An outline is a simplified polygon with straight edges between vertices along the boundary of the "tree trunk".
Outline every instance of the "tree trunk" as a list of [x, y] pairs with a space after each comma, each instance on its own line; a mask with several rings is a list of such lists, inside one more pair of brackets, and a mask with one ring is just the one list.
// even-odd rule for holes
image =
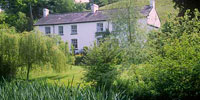
[[131, 25], [131, 17], [130, 12], [131, 4], [131, 0], [129, 1], [128, 12], [128, 25], [129, 37], [130, 45], [132, 42], [132, 38]]
[[27, 73], [27, 82], [29, 79], [29, 75], [31, 67], [31, 64], [28, 64]]

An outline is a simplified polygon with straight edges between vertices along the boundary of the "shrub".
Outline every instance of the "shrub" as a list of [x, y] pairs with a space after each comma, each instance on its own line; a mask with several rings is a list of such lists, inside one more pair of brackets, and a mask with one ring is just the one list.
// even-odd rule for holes
[[197, 99], [200, 95], [200, 55], [200, 45], [199, 47], [200, 39], [200, 30], [199, 32], [200, 27], [199, 22], [200, 14], [197, 10], [194, 18], [192, 18], [186, 14], [184, 17], [179, 17], [174, 20], [168, 21], [162, 29], [162, 30], [154, 33], [154, 36], [149, 43], [153, 43], [152, 47], [156, 50], [150, 52], [156, 52], [152, 54], [154, 54], [147, 64], [143, 66], [141, 65], [134, 65], [130, 67], [133, 69], [129, 69], [129, 79], [125, 80], [117, 81], [117, 87], [120, 86], [119, 91], [126, 91], [127, 95], [130, 95], [134, 99], [143, 100], [147, 98], [149, 99], [156, 100], [164, 99], [165, 100], [177, 100], [190, 99], [192, 100]]
[[[19, 36], [15, 34], [15, 32], [11, 30], [7, 29], [9, 28], [5, 26], [0, 26], [0, 80], [2, 80], [2, 78], [9, 79], [13, 78], [14, 77], [15, 77], [18, 63], [18, 53], [19, 55], [18, 51], [19, 47], [18, 49], [18, 42]], [[7, 34], [9, 33], [14, 33], [12, 34]]]
[[81, 65], [83, 61], [83, 55], [75, 55], [75, 65]]
[[80, 53], [79, 55], [75, 55], [75, 65], [84, 65], [85, 64], [84, 61], [84, 57], [87, 55], [88, 47], [84, 46], [86, 47], [83, 47], [83, 49]]
[[116, 78], [118, 74], [116, 70], [116, 67], [113, 67], [117, 64], [118, 60], [118, 57], [120, 54], [119, 46], [118, 45], [114, 40], [110, 40], [103, 43], [98, 46], [95, 43], [94, 45], [91, 49], [90, 47], [85, 57], [84, 58], [84, 63], [86, 64], [85, 68], [87, 72], [86, 72], [85, 76], [85, 80], [88, 82], [94, 83], [92, 84], [98, 87], [101, 86], [102, 86], [105, 84], [107, 84], [107, 86], [110, 86]]
[[144, 65], [140, 64], [142, 65], [131, 65], [131, 66], [128, 70], [127, 74], [128, 76], [126, 78], [124, 77], [119, 78], [115, 83], [115, 91], [125, 91], [125, 94], [129, 96], [131, 99], [138, 100], [146, 100], [148, 97], [148, 100], [155, 100], [157, 95], [158, 95], [157, 91], [155, 91], [155, 86], [153, 80], [152, 82], [153, 72], [153, 67], [150, 65]]
[[158, 98], [161, 99], [163, 98], [168, 99], [196, 99], [199, 95], [200, 97], [200, 80], [199, 82], [200, 74], [200, 69], [199, 64], [200, 60], [200, 45], [199, 47], [200, 39], [200, 30], [199, 32], [200, 26], [199, 24], [200, 20], [200, 14], [197, 10], [195, 13], [195, 18], [190, 18], [192, 17], [188, 15], [188, 10], [186, 14], [184, 17], [179, 17], [174, 20], [168, 21], [164, 26], [160, 32], [155, 33], [155, 37], [152, 40], [156, 49], [157, 55], [153, 57], [153, 58], [150, 63], [151, 64], [153, 65], [153, 69], [154, 75], [153, 73], [152, 81], [155, 85], [155, 89], [159, 94]]

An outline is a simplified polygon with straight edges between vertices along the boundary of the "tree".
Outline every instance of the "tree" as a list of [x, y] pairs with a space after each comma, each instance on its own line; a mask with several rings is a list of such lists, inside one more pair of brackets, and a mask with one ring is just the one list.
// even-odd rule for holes
[[48, 8], [53, 13], [64, 13], [68, 12], [77, 11], [77, 10], [81, 11], [85, 8], [83, 4], [83, 7], [80, 7], [81, 4], [75, 4], [73, 0], [1, 0], [0, 2], [0, 6], [4, 9], [5, 9], [6, 12], [10, 14], [15, 14], [19, 12], [25, 13], [27, 15], [25, 16], [31, 17], [30, 12], [30, 6], [32, 7], [32, 11], [34, 19], [38, 19], [38, 18], [42, 17], [42, 9], [44, 8]]
[[179, 16], [183, 16], [187, 9], [191, 9], [189, 10], [193, 11], [196, 9], [199, 9], [200, 11], [200, 7], [199, 4], [200, 6], [200, 1], [198, 0], [173, 0], [174, 3], [175, 1], [175, 7], [179, 8], [180, 9]]
[[0, 12], [0, 24], [5, 24], [6, 17], [7, 17], [6, 13], [2, 12], [1, 14]]
[[58, 42], [56, 42], [52, 39], [48, 37], [42, 35], [38, 33], [33, 31], [34, 32], [27, 33], [23, 33], [23, 34], [19, 41], [19, 54], [20, 62], [25, 65], [27, 66], [27, 80], [29, 80], [29, 74], [34, 63], [35, 64], [39, 65], [41, 64], [45, 64], [46, 62], [50, 62], [52, 65], [53, 69], [58, 70], [63, 70], [61, 68], [65, 67], [66, 63], [66, 58], [63, 52], [60, 50], [59, 49], [56, 44]]
[[16, 35], [16, 33], [14, 29], [9, 27], [8, 26], [4, 24], [0, 24], [0, 49], [1, 47], [0, 52], [0, 82], [2, 79], [3, 78], [7, 80], [7, 79], [9, 80], [15, 77], [17, 69], [19, 64], [18, 62], [18, 58], [19, 52], [18, 53], [19, 48], [18, 45], [19, 35]]
[[[124, 57], [123, 55], [124, 61], [123, 59], [124, 65], [129, 66], [133, 63], [138, 64], [145, 62], [149, 55], [147, 54], [148, 50], [147, 51], [148, 47], [145, 43], [146, 39], [147, 39], [146, 32], [141, 30], [145, 30], [144, 29], [140, 29], [138, 22], [139, 13], [137, 8], [136, 5], [136, 1], [134, 0], [125, 0], [121, 1], [119, 6], [117, 10], [112, 12], [114, 12], [111, 16], [111, 20], [114, 25], [114, 33], [113, 31], [114, 38], [118, 39], [121, 47], [122, 51], [124, 51]], [[109, 16], [109, 13], [108, 14]]]
[[155, 85], [155, 90], [159, 93], [161, 98], [165, 97], [167, 99], [193, 99], [197, 98], [200, 94], [199, 95], [200, 85], [199, 79], [200, 73], [200, 66], [199, 62], [200, 54], [198, 51], [200, 50], [199, 44], [200, 40], [199, 30], [200, 28], [199, 23], [200, 19], [200, 13], [196, 10], [194, 13], [195, 15], [193, 19], [189, 14], [189, 11], [187, 11], [184, 17], [179, 17], [173, 20], [168, 21], [163, 27], [161, 31], [162, 32], [158, 32], [154, 33], [154, 37], [153, 39], [152, 37], [150, 41], [155, 45], [152, 45], [152, 47], [156, 48], [157, 55], [154, 55], [153, 59], [151, 60], [150, 64], [152, 64], [154, 69], [153, 73], [154, 73], [152, 80], [152, 81]]
[[113, 40], [110, 40], [103, 43], [98, 46], [95, 43], [94, 45], [91, 49], [90, 47], [89, 50], [88, 49], [86, 55], [84, 58], [84, 62], [86, 65], [84, 68], [86, 69], [85, 78], [85, 79], [87, 82], [91, 82], [94, 86], [98, 87], [105, 86], [108, 88], [110, 87], [116, 78], [118, 74], [118, 73], [115, 66], [117, 63], [119, 59], [118, 58], [121, 54], [119, 49], [119, 45], [115, 43], [117, 41]]
[[[41, 11], [45, 8], [51, 9], [50, 10], [50, 12], [53, 13], [64, 13], [76, 11], [80, 11], [84, 10], [86, 5], [84, 4], [75, 4], [73, 0], [1, 0], [0, 3], [0, 5], [5, 11], [8, 16], [5, 21], [5, 23], [7, 23], [12, 26], [15, 27], [18, 32], [29, 31], [33, 30], [33, 24], [34, 20], [36, 20], [42, 17], [43, 11]], [[17, 19], [17, 23], [16, 21]], [[24, 27], [25, 26], [27, 27]]]

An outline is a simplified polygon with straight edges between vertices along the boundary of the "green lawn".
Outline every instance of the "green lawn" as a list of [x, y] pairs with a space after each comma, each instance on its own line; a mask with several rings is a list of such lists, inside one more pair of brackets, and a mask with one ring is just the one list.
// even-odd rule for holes
[[[156, 0], [156, 9], [160, 18], [162, 24], [164, 24], [168, 18], [168, 16], [170, 13], [173, 17], [174, 16], [178, 15], [178, 11], [180, 10], [174, 8], [174, 2], [173, 4], [172, 0]], [[128, 5], [122, 5], [125, 3], [122, 3], [126, 1], [125, 0], [121, 0], [121, 1], [108, 5], [105, 6], [100, 8], [100, 10], [111, 9], [117, 8], [120, 7], [124, 7], [122, 6], [126, 7]], [[136, 0], [135, 4], [142, 9], [145, 5], [149, 5], [149, 0]]]
[[82, 81], [84, 71], [82, 67], [78, 66], [75, 66], [69, 65], [68, 68], [67, 68], [61, 72], [56, 72], [49, 68], [45, 68], [33, 69], [30, 74], [30, 80], [34, 80], [38, 81], [43, 80], [47, 80], [47, 82], [51, 83], [55, 83], [68, 85], [68, 82], [73, 80], [73, 85], [75, 86], [79, 84], [80, 82], [82, 86], [83, 85], [84, 85], [83, 79]]

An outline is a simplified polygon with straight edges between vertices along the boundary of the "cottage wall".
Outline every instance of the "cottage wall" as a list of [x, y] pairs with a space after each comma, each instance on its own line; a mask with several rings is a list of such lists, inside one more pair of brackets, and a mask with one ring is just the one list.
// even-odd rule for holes
[[[42, 32], [45, 33], [45, 27], [51, 27], [51, 34], [55, 34], [59, 35], [59, 31], [58, 27], [61, 26], [63, 26], [64, 35], [61, 36], [61, 37], [64, 42], [68, 42], [69, 46], [70, 49], [71, 46], [71, 39], [77, 39], [78, 41], [78, 51], [82, 50], [84, 46], [88, 46], [88, 47], [93, 45], [93, 43], [97, 40], [95, 36], [95, 34], [97, 31], [97, 23], [103, 23], [104, 28], [103, 29], [105, 32], [108, 27], [111, 32], [112, 30], [112, 24], [108, 23], [110, 22], [104, 21], [100, 21], [102, 22], [90, 22], [86, 23], [70, 24], [55, 25], [39, 26], [38, 25], [38, 29]], [[71, 35], [71, 25], [77, 25], [77, 35]]]

